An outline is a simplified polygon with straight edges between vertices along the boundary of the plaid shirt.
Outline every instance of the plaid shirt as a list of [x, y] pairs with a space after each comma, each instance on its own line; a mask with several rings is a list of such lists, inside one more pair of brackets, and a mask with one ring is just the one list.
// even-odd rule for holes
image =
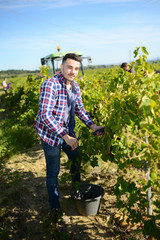
[[[50, 145], [53, 146], [57, 146], [60, 138], [61, 138], [66, 134], [68, 134], [66, 129], [63, 126], [65, 113], [65, 109], [67, 102], [67, 92], [65, 80], [60, 71], [60, 73], [51, 78], [44, 81], [41, 87], [40, 91], [39, 106], [39, 111], [35, 123], [34, 127], [37, 133], [40, 137], [42, 139]], [[94, 124], [92, 120], [87, 112], [84, 108], [81, 96], [80, 88], [77, 82], [73, 81], [72, 84], [73, 91], [76, 95], [74, 106], [74, 116], [71, 116], [72, 125], [73, 131], [75, 126], [75, 113], [79, 118], [85, 125], [89, 127]]]

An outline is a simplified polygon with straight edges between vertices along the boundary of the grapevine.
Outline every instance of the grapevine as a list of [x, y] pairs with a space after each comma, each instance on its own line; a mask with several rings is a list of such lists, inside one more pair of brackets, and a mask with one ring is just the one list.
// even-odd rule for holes
[[[127, 218], [128, 223], [137, 224], [138, 230], [143, 232], [144, 236], [149, 236], [158, 239], [160, 232], [160, 203], [158, 193], [160, 189], [160, 152], [159, 154], [160, 145], [160, 74], [155, 74], [154, 70], [147, 61], [148, 52], [145, 47], [139, 47], [134, 51], [135, 61], [130, 64], [137, 70], [135, 74], [125, 72], [121, 69], [117, 67], [89, 72], [84, 77], [77, 80], [81, 87], [83, 102], [86, 109], [90, 114], [96, 124], [104, 127], [104, 135], [99, 137], [93, 135], [89, 129], [77, 118], [76, 134], [80, 137], [80, 153], [83, 173], [87, 164], [93, 167], [99, 166], [100, 161], [116, 163], [117, 169], [117, 180], [114, 190], [117, 200], [117, 207]], [[41, 70], [43, 77], [41, 80], [29, 75], [24, 85], [12, 89], [5, 99], [7, 112], [9, 119], [6, 125], [10, 127], [10, 136], [7, 140], [9, 145], [14, 144], [16, 136], [23, 136], [26, 147], [30, 147], [33, 139], [37, 139], [33, 129], [33, 125], [38, 111], [39, 91], [41, 84], [48, 76], [48, 69], [43, 66]], [[151, 187], [151, 199], [153, 211], [152, 215], [148, 214], [147, 210], [149, 206], [146, 193]], [[8, 149], [3, 142], [0, 149], [1, 157], [6, 157], [8, 153]], [[146, 165], [148, 163], [150, 179], [147, 179]], [[64, 182], [69, 176], [63, 176]], [[14, 138], [11, 137], [14, 132]]]

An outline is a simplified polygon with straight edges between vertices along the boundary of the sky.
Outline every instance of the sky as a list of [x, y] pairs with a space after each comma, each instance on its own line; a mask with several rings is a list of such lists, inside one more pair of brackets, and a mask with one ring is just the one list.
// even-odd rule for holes
[[[99, 65], [120, 64], [123, 62], [135, 61], [133, 51], [140, 46], [145, 46], [149, 54], [148, 59], [157, 60], [160, 56], [160, 0], [44, 0], [0, 0], [0, 70], [16, 69], [33, 70], [40, 69], [41, 64], [40, 59], [52, 53], [57, 52], [57, 46], [60, 46], [61, 50], [65, 52], [70, 51], [81, 51], [84, 56], [90, 56], [92, 59], [92, 65]], [[84, 65], [88, 65], [87, 60], [84, 60]]]

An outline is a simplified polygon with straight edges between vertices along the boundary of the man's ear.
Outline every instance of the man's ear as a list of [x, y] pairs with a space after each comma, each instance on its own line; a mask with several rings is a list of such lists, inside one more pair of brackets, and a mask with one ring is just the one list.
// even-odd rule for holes
[[63, 71], [63, 64], [60, 65], [61, 71]]

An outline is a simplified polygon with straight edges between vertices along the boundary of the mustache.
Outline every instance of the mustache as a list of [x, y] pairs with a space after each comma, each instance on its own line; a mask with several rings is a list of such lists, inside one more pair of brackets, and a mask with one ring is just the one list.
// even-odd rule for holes
[[70, 76], [76, 76], [73, 74], [67, 74]]

